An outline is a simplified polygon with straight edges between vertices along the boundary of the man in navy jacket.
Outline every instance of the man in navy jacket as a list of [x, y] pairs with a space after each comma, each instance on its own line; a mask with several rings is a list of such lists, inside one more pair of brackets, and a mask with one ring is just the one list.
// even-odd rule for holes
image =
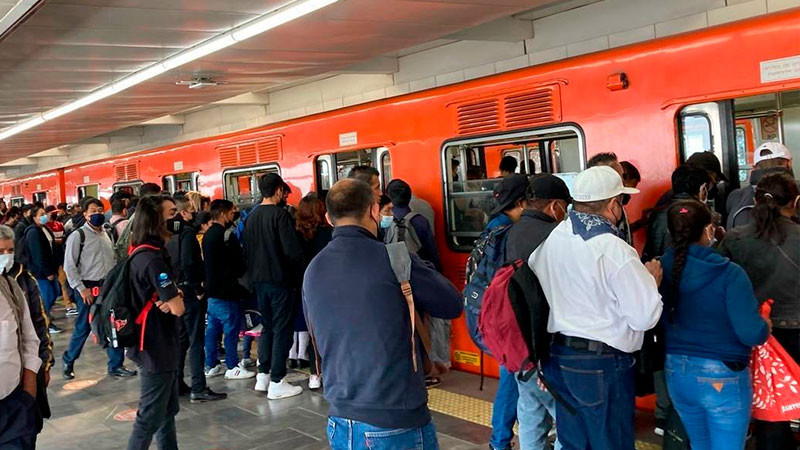
[[[435, 431], [427, 405], [427, 397], [420, 355], [415, 353], [419, 369], [415, 372], [411, 358], [411, 326], [407, 304], [391, 266], [386, 248], [377, 238], [379, 209], [369, 185], [360, 180], [344, 179], [335, 184], [326, 196], [328, 214], [335, 226], [332, 241], [313, 260], [306, 271], [303, 288], [305, 306], [321, 357], [326, 399], [331, 406], [327, 432], [333, 450], [346, 449], [351, 441], [361, 448], [367, 439], [379, 448], [418, 448], [417, 443], [422, 441], [424, 449], [437, 448]], [[416, 308], [433, 316], [448, 319], [458, 318], [463, 308], [460, 294], [450, 282], [431, 266], [412, 253], [411, 282]]]

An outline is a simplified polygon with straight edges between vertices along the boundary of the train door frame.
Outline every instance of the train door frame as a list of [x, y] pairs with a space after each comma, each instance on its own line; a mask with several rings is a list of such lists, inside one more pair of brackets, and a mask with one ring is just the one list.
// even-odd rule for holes
[[141, 187], [144, 183], [144, 181], [140, 179], [132, 180], [123, 182], [119, 182], [112, 184], [112, 193], [115, 193], [126, 188], [131, 188], [131, 194], [137, 196], [139, 195], [139, 191]]
[[[375, 169], [379, 171], [379, 178], [381, 191], [383, 192], [388, 184], [393, 179], [392, 158], [390, 148], [391, 144], [381, 144], [377, 145], [367, 145], [355, 148], [347, 148], [334, 151], [317, 154], [313, 161], [314, 171], [314, 180], [315, 190], [323, 199], [326, 192], [338, 181], [347, 177], [339, 177], [337, 169], [338, 157], [342, 154], [369, 151], [371, 160]], [[322, 177], [320, 167], [320, 162], [327, 164], [328, 180], [326, 181], [327, 187], [323, 188]], [[388, 174], [384, 161], [388, 156]]]
[[[257, 203], [257, 198], [261, 195], [258, 191], [258, 184], [256, 175], [266, 169], [270, 169], [275, 168], [274, 172], [281, 176], [281, 166], [276, 162], [271, 163], [261, 164], [252, 166], [232, 168], [224, 170], [221, 175], [222, 179], [223, 198], [228, 199], [241, 208], [243, 206], [247, 206]], [[251, 172], [250, 188], [251, 190], [251, 202], [247, 203], [239, 202], [239, 198], [235, 199], [229, 198], [228, 182], [227, 177], [234, 174]], [[237, 197], [241, 197], [239, 194]]]
[[[97, 192], [95, 196], [99, 195], [99, 190], [100, 186], [99, 183], [89, 183], [76, 186], [76, 196], [79, 202], [90, 194], [86, 193], [86, 188], [90, 187], [94, 187]], [[83, 194], [82, 192], [83, 189]]]
[[[740, 187], [738, 172], [739, 168], [736, 150], [736, 136], [734, 115], [734, 99], [727, 99], [713, 102], [706, 102], [686, 105], [679, 110], [677, 117], [679, 136], [680, 159], [681, 163], [685, 162], [692, 154], [703, 151], [711, 151], [721, 163], [722, 170], [729, 179], [728, 184], [732, 190]], [[710, 134], [709, 139], [709, 148], [697, 149], [689, 149], [686, 119], [690, 117], [703, 117], [708, 121]]]
[[9, 205], [12, 206], [22, 207], [24, 205], [25, 201], [24, 196], [14, 196], [10, 197]]
[[[468, 181], [466, 164], [460, 163], [458, 173], [459, 179], [464, 180], [462, 192], [454, 190], [456, 181], [452, 180], [452, 169], [448, 149], [457, 148], [461, 156], [460, 162], [467, 158], [466, 150], [470, 150], [470, 160], [477, 158], [485, 162], [484, 151], [487, 143], [496, 146], [506, 144], [527, 144], [522, 146], [526, 169], [530, 170], [528, 161], [531, 156], [528, 149], [530, 142], [536, 141], [541, 173], [551, 173], [562, 178], [570, 186], [575, 174], [586, 167], [586, 140], [582, 128], [576, 123], [569, 122], [533, 129], [455, 138], [443, 141], [440, 150], [443, 178], [442, 189], [446, 239], [448, 247], [454, 252], [467, 252], [472, 250], [472, 243], [462, 243], [458, 241], [459, 236], [469, 239], [475, 238], [484, 230], [466, 231], [453, 231], [454, 210], [450, 203], [456, 197], [470, 198], [467, 194], [473, 194], [480, 191], [467, 191], [466, 181]], [[578, 158], [577, 159], [578, 171], [561, 172], [558, 148], [553, 148], [556, 141], [561, 141], [565, 139], [577, 139]], [[481, 181], [500, 182], [499, 178], [487, 178], [488, 172], [484, 166]], [[491, 198], [491, 191], [481, 189], [481, 194]], [[546, 144], [545, 153], [537, 147]]]
[[[161, 184], [163, 189], [173, 194], [179, 190], [177, 184], [178, 182], [177, 177], [180, 175], [189, 174], [190, 178], [191, 188], [186, 191], [199, 191], [199, 183], [200, 171], [189, 171], [187, 172], [178, 172], [167, 175], [161, 176]], [[170, 188], [167, 188], [166, 183], [169, 180], [171, 184]]]
[[32, 203], [42, 202], [42, 205], [47, 206], [48, 202], [47, 201], [47, 191], [36, 191], [31, 194], [32, 196]]

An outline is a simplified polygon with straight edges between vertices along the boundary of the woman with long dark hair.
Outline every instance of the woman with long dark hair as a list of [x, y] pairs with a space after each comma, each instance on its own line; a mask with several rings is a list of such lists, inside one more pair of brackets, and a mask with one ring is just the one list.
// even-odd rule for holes
[[142, 197], [138, 204], [132, 224], [129, 255], [128, 260], [133, 303], [139, 311], [144, 311], [143, 337], [141, 345], [128, 349], [128, 357], [140, 366], [141, 392], [136, 420], [128, 444], [128, 450], [145, 450], [149, 448], [153, 435], [157, 436], [159, 450], [174, 450], [178, 449], [174, 417], [178, 412], [178, 365], [180, 361], [179, 318], [184, 312], [183, 296], [173, 280], [170, 266], [166, 255], [165, 244], [169, 236], [166, 223], [177, 214], [176, 204], [170, 197], [153, 195]]
[[728, 449], [743, 449], [750, 417], [752, 398], [752, 383], [748, 366], [752, 347], [765, 342], [769, 332], [769, 325], [759, 314], [751, 283], [743, 269], [711, 248], [715, 231], [710, 210], [697, 200], [675, 202], [668, 210], [668, 225], [672, 246], [661, 259], [665, 277], [661, 287], [665, 306], [663, 316], [666, 356], [665, 367], [667, 386], [674, 405], [685, 427], [693, 450]]
[[[773, 302], [771, 317], [774, 327], [772, 333], [795, 361], [800, 361], [800, 223], [796, 217], [800, 208], [800, 193], [796, 183], [789, 174], [777, 173], [763, 177], [755, 188], [755, 206], [751, 212], [752, 223], [730, 231], [720, 246], [719, 252], [744, 268], [753, 284], [757, 301], [762, 302], [772, 298]], [[757, 450], [781, 450], [794, 447], [794, 440], [789, 422], [770, 422], [756, 421], [755, 432]]]
[[[301, 244], [306, 265], [331, 241], [333, 228], [327, 223], [325, 203], [314, 193], [309, 193], [299, 202], [296, 213], [296, 228]], [[309, 380], [309, 389], [318, 389], [322, 383], [317, 370], [313, 345], [309, 346], [309, 335], [304, 313], [301, 306], [295, 325], [295, 337], [290, 356], [290, 365], [292, 359], [303, 360], [307, 352], [310, 363], [311, 376]]]

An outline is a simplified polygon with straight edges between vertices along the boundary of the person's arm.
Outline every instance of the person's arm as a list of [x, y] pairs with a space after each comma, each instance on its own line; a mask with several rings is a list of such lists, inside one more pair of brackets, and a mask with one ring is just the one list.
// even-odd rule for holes
[[42, 364], [42, 360], [39, 356], [39, 349], [40, 341], [33, 325], [29, 308], [23, 306], [22, 311], [21, 334], [21, 346], [20, 350], [23, 368], [22, 383], [23, 389], [35, 398], [36, 396], [36, 376]]
[[185, 279], [197, 295], [202, 295], [203, 291], [202, 285], [205, 277], [204, 274], [205, 269], [201, 255], [200, 246], [195, 233], [184, 233], [181, 237], [181, 258], [182, 268]]
[[726, 278], [726, 286], [725, 301], [728, 317], [740, 342], [747, 346], [753, 346], [763, 344], [769, 335], [769, 327], [767, 323], [758, 313], [758, 302], [754, 294], [752, 284], [743, 269], [736, 264]]
[[615, 295], [617, 302], [617, 312], [626, 322], [631, 329], [637, 331], [646, 331], [654, 327], [658, 322], [661, 316], [663, 306], [656, 279], [646, 267], [636, 258], [632, 258], [615, 270], [610, 264], [606, 264], [607, 273], [610, 273], [608, 283]]
[[163, 312], [167, 312], [176, 316], [181, 316], [184, 312], [183, 296], [172, 278], [171, 270], [164, 259], [160, 258], [154, 258], [152, 262], [147, 266], [147, 278], [156, 291], [157, 297], [156, 306]]
[[69, 235], [65, 244], [64, 269], [69, 286], [79, 291], [79, 292], [83, 291], [87, 288], [83, 283], [83, 279], [80, 268], [77, 265], [77, 260], [80, 249], [80, 233], [77, 231]]
[[278, 231], [282, 250], [284, 255], [290, 263], [292, 270], [288, 273], [302, 274], [303, 268], [305, 264], [303, 251], [293, 223], [291, 217], [287, 212], [279, 216], [278, 221]]
[[428, 265], [417, 255], [411, 253], [411, 277], [410, 281], [416, 306], [420, 309], [434, 317], [445, 319], [455, 319], [461, 315], [463, 304], [461, 294], [449, 280], [436, 270]]
[[40, 341], [39, 350], [39, 355], [42, 361], [46, 366], [48, 372], [54, 361], [52, 340], [49, 334], [46, 314], [43, 301], [40, 294], [36, 281], [24, 268], [17, 281], [26, 298], [28, 307], [34, 328]]
[[423, 215], [419, 214], [411, 219], [411, 224], [414, 228], [417, 235], [421, 242], [422, 246], [420, 250], [420, 257], [433, 263], [437, 271], [442, 272], [442, 267], [440, 257], [433, 232], [428, 221]]
[[27, 268], [38, 278], [45, 278], [49, 275], [43, 265], [44, 261], [43, 255], [43, 251], [39, 234], [41, 231], [33, 230], [28, 231], [27, 228], [24, 239], [24, 243], [28, 255], [27, 262]]

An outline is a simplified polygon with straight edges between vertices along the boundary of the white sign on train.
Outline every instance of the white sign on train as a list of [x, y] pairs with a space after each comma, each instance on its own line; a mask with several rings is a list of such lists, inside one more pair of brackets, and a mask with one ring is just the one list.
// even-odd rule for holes
[[85, 183], [89, 183], [90, 179], [90, 177], [88, 176], [84, 176], [83, 178], [83, 182]]
[[800, 55], [796, 56], [760, 62], [761, 82], [764, 83], [774, 82], [796, 78], [800, 78]]
[[179, 171], [179, 170], [183, 170], [184, 166], [183, 161], [175, 161], [173, 165], [174, 170]]
[[358, 137], [357, 132], [350, 132], [348, 133], [343, 133], [339, 135], [339, 146], [342, 147], [357, 145], [358, 141]]

